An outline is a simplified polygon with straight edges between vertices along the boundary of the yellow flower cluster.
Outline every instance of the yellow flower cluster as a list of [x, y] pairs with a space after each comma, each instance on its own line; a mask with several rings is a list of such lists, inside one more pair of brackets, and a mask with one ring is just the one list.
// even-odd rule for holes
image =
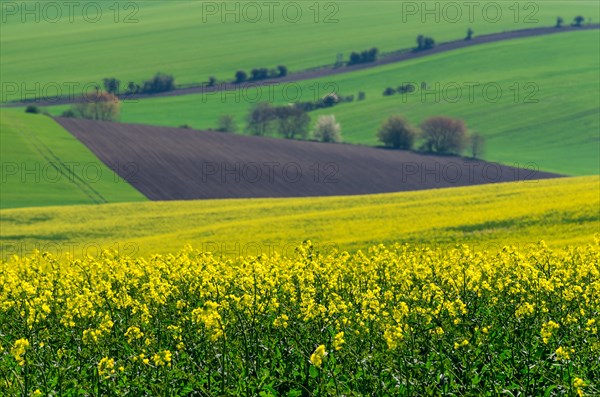
[[315, 367], [319, 368], [322, 366], [324, 357], [327, 355], [325, 345], [319, 345], [316, 349], [311, 355], [310, 357], [310, 361]]
[[114, 367], [115, 365], [115, 360], [111, 358], [105, 357], [100, 360], [100, 361], [97, 366], [98, 370], [98, 374], [101, 376], [108, 376], [115, 373]]
[[345, 343], [344, 336], [344, 332], [339, 332], [339, 333], [335, 335], [333, 343], [334, 349], [337, 351], [341, 350], [344, 343]]
[[547, 344], [552, 336], [554, 331], [560, 328], [560, 325], [553, 321], [548, 321], [542, 325], [541, 331], [541, 335], [543, 339], [543, 342]]
[[153, 360], [156, 366], [161, 366], [169, 364], [171, 361], [172, 356], [170, 351], [166, 350], [163, 350], [153, 356]]
[[463, 339], [463, 340], [459, 342], [455, 342], [454, 345], [454, 349], [456, 350], [462, 347], [465, 347], [469, 345], [469, 341], [465, 339]]
[[574, 349], [570, 348], [565, 348], [561, 346], [559, 346], [555, 351], [556, 358], [559, 360], [565, 361], [570, 359], [572, 354], [574, 353]]
[[192, 311], [192, 318], [194, 322], [204, 325], [209, 335], [210, 340], [214, 342], [220, 338], [223, 334], [221, 317], [218, 311], [219, 304], [211, 301], [207, 301], [202, 308], [198, 308]]
[[583, 389], [586, 385], [585, 381], [582, 379], [578, 377], [575, 377], [573, 381], [573, 387], [575, 390], [575, 391], [579, 397], [583, 397], [585, 394], [583, 390]]
[[24, 338], [23, 338], [16, 341], [15, 342], [13, 348], [11, 349], [11, 353], [14, 357], [18, 364], [19, 365], [24, 367], [25, 363], [24, 355], [26, 351], [30, 346], [30, 344], [28, 340]]
[[140, 329], [139, 327], [135, 326], [130, 326], [125, 333], [125, 337], [126, 337], [128, 342], [131, 343], [142, 338], [144, 334]]
[[[156, 372], [176, 371], [213, 388], [239, 384], [237, 379], [213, 381], [214, 375], [236, 377], [254, 370], [251, 379], [263, 376], [259, 365], [280, 360], [279, 373], [307, 374], [306, 366], [322, 367], [339, 366], [334, 372], [354, 377], [380, 367], [392, 379], [401, 379], [407, 372], [396, 367], [401, 362], [422, 362], [445, 373], [445, 363], [463, 360], [460, 372], [478, 357], [488, 357], [503, 370], [514, 365], [501, 362], [528, 349], [557, 367], [569, 364], [571, 373], [587, 380], [593, 376], [583, 370], [598, 364], [590, 358], [600, 356], [600, 344], [597, 330], [600, 313], [600, 251], [595, 244], [553, 252], [542, 243], [525, 251], [507, 247], [496, 253], [474, 252], [463, 246], [447, 251], [403, 245], [371, 247], [367, 252], [319, 254], [309, 242], [298, 247], [296, 257], [253, 257], [225, 260], [189, 248], [175, 255], [158, 255], [148, 258], [130, 258], [107, 252], [96, 258], [59, 261], [42, 254], [0, 262], [0, 343], [11, 355], [0, 353], [0, 370], [15, 377], [11, 380], [0, 380], [0, 387], [23, 395], [16, 385], [23, 383], [17, 366], [26, 366], [32, 391], [43, 387], [48, 374], [39, 371], [50, 367], [58, 376], [80, 382], [80, 390], [96, 386], [82, 374], [87, 365], [107, 383], [125, 375], [131, 380], [154, 369], [152, 378], [159, 382]], [[579, 393], [584, 387], [583, 379], [566, 386]], [[544, 373], [540, 378], [563, 382], [559, 367], [555, 377]], [[31, 360], [54, 360], [55, 366]], [[422, 381], [436, 384], [439, 375]], [[487, 361], [476, 368], [494, 368]], [[534, 359], [527, 355], [522, 361], [529, 363]], [[361, 383], [354, 378], [344, 384]], [[548, 366], [531, 366], [546, 371]], [[206, 392], [220, 394], [222, 389]], [[513, 349], [520, 345], [533, 348]], [[366, 365], [359, 372], [356, 365]]]

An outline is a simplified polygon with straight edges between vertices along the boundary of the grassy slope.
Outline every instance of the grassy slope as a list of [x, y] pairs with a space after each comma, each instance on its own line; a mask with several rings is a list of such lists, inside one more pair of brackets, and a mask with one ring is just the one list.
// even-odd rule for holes
[[[114, 173], [102, 163], [82, 144], [50, 118], [42, 115], [30, 115], [12, 110], [2, 110], [0, 114], [0, 154], [2, 158], [2, 188], [0, 192], [0, 208], [7, 208], [72, 204], [83, 204], [109, 202], [143, 201], [145, 197], [127, 183], [116, 177]], [[60, 175], [58, 169], [62, 170]], [[60, 165], [65, 164], [66, 168]]]
[[598, 210], [600, 203], [600, 182], [598, 177], [581, 177], [525, 183], [498, 184], [474, 187], [367, 196], [297, 199], [216, 200], [189, 202], [165, 202], [57, 207], [5, 210], [1, 212], [1, 237], [4, 242], [4, 254], [10, 254], [17, 247], [22, 249], [45, 248], [62, 254], [70, 246], [77, 255], [87, 246], [120, 248], [129, 253], [144, 254], [175, 251], [189, 243], [198, 248], [239, 253], [267, 251], [269, 245], [279, 247], [275, 250], [282, 253], [285, 244], [295, 244], [305, 239], [310, 239], [322, 245], [334, 243], [340, 248], [353, 250], [379, 243], [406, 242], [436, 244], [470, 243], [481, 249], [484, 244], [529, 244], [544, 239], [551, 246], [591, 242], [600, 225]]
[[[367, 101], [341, 105], [335, 108], [312, 113], [313, 122], [319, 114], [334, 113], [342, 124], [344, 137], [347, 142], [372, 145], [376, 143], [375, 133], [384, 119], [392, 114], [403, 114], [416, 124], [430, 115], [444, 114], [465, 119], [470, 129], [480, 132], [487, 137], [486, 160], [497, 161], [511, 165], [535, 162], [543, 170], [573, 175], [600, 174], [600, 143], [598, 139], [600, 99], [597, 94], [600, 89], [600, 80], [598, 76], [600, 44], [597, 31], [566, 33], [554, 36], [522, 39], [474, 47], [407, 62], [338, 76], [331, 78], [301, 83], [302, 100], [314, 100], [316, 86], [324, 93], [328, 83], [334, 83], [344, 95], [366, 91]], [[271, 89], [263, 88], [260, 92], [255, 89], [236, 93], [186, 96], [145, 100], [134, 103], [123, 103], [122, 121], [175, 126], [189, 124], [199, 129], [215, 127], [219, 116], [226, 113], [236, 115], [240, 129], [257, 93], [262, 100], [270, 100]], [[423, 100], [418, 92], [405, 99], [401, 96], [382, 97], [385, 86], [397, 86], [407, 81], [426, 82], [433, 88], [439, 83], [439, 87], [449, 87], [446, 96], [437, 100], [431, 94]], [[502, 97], [496, 102], [486, 100], [483, 93], [483, 84], [498, 83], [502, 91]], [[523, 103], [530, 92], [524, 86], [532, 82], [538, 89], [532, 98], [538, 103]], [[443, 98], [454, 98], [458, 92], [452, 89], [454, 82], [462, 87], [462, 97], [457, 103], [453, 103]], [[285, 103], [282, 87], [272, 90], [276, 102]], [[479, 82], [481, 87], [475, 89], [472, 102], [466, 83]], [[514, 83], [520, 83], [519, 98], [515, 99]], [[296, 91], [292, 88], [288, 92], [294, 96]], [[59, 113], [60, 108], [52, 110]]]
[[[124, 81], [140, 81], [159, 71], [173, 73], [179, 83], [202, 82], [212, 74], [220, 79], [231, 79], [236, 70], [285, 64], [292, 70], [334, 63], [336, 54], [343, 53], [347, 59], [350, 52], [376, 46], [383, 51], [412, 47], [418, 34], [429, 34], [439, 41], [461, 39], [470, 25], [479, 34], [537, 26], [552, 26], [559, 14], [568, 22], [577, 14], [595, 18], [599, 7], [595, 1], [546, 0], [530, 3], [539, 6], [533, 17], [537, 24], [527, 19], [534, 8], [521, 9], [516, 23], [513, 2], [501, 2], [501, 19], [493, 24], [482, 15], [483, 4], [479, 4], [472, 24], [469, 20], [468, 8], [462, 8], [463, 15], [456, 24], [442, 19], [437, 24], [431, 15], [424, 24], [419, 16], [407, 16], [404, 23], [402, 1], [338, 1], [337, 23], [314, 23], [314, 13], [309, 8], [314, 2], [296, 2], [302, 5], [302, 16], [298, 23], [288, 23], [282, 16], [283, 2], [279, 5], [273, 23], [268, 22], [268, 9], [263, 9], [263, 19], [257, 23], [235, 22], [231, 16], [224, 24], [219, 16], [203, 16], [202, 2], [180, 1], [160, 2], [151, 1], [120, 2], [121, 13], [115, 24], [114, 2], [93, 2], [102, 6], [102, 16], [97, 23], [88, 23], [81, 17], [86, 1], [78, 2], [75, 14], [75, 23], [70, 23], [66, 6], [58, 23], [34, 22], [33, 16], [27, 16], [26, 23], [21, 23], [21, 14], [6, 16], [6, 22], [1, 23], [0, 46], [0, 64], [5, 82], [29, 83], [30, 90], [34, 83], [99, 82], [103, 77], [116, 76]], [[122, 23], [131, 10], [122, 10], [129, 2], [140, 7], [135, 17], [138, 23]], [[319, 2], [321, 13], [318, 20], [322, 21], [331, 9], [324, 9], [329, 2]], [[6, 98], [13, 101], [19, 94]], [[522, 3], [522, 8], [532, 6]], [[53, 9], [47, 12], [53, 17]]]

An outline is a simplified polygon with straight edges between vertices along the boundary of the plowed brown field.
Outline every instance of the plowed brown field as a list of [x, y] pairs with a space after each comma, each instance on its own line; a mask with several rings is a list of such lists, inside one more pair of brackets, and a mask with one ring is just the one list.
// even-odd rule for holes
[[92, 121], [79, 119], [57, 118], [58, 122], [93, 151], [101, 160], [151, 200], [179, 200], [221, 198], [287, 197], [351, 195], [420, 190], [491, 183], [551, 178], [560, 176], [531, 169], [522, 169], [459, 157], [425, 155], [409, 152], [342, 144], [330, 144], [248, 136], [174, 128]]

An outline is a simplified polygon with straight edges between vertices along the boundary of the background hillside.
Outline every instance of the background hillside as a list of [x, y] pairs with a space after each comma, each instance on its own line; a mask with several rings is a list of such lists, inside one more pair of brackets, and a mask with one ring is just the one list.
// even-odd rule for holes
[[[600, 78], [598, 72], [600, 61], [596, 55], [600, 50], [598, 31], [568, 33], [494, 43], [432, 56], [406, 62], [327, 78], [302, 82], [291, 87], [287, 97], [284, 84], [281, 89], [266, 89], [139, 100], [123, 103], [121, 120], [127, 122], [174, 126], [188, 124], [199, 129], [216, 128], [218, 118], [225, 114], [235, 115], [240, 132], [244, 130], [247, 113], [256, 102], [273, 98], [275, 103], [284, 104], [297, 92], [302, 93], [301, 101], [312, 101], [333, 89], [343, 95], [355, 95], [361, 91], [366, 92], [366, 100], [347, 103], [310, 113], [314, 123], [319, 115], [334, 113], [342, 125], [344, 140], [350, 143], [377, 145], [376, 132], [386, 118], [393, 114], [401, 114], [416, 124], [430, 116], [442, 114], [463, 119], [471, 130], [479, 132], [488, 139], [483, 159], [501, 162], [508, 165], [534, 163], [542, 170], [573, 175], [588, 175], [600, 173], [598, 132], [600, 123], [597, 113], [600, 106]], [[395, 88], [407, 82], [427, 82], [430, 95], [420, 91], [406, 95], [382, 96], [387, 86]], [[479, 84], [471, 93], [467, 84]], [[52, 112], [58, 115], [65, 107], [60, 107]]]
[[[538, 26], [554, 26], [557, 16], [562, 16], [568, 25], [576, 15], [598, 16], [596, 1], [548, 0], [520, 4], [516, 11], [512, 2], [481, 1], [471, 17], [467, 16], [468, 8], [461, 7], [458, 22], [453, 8], [443, 8], [453, 1], [445, 0], [436, 2], [443, 17], [436, 20], [435, 14], [423, 22], [419, 1], [417, 13], [406, 8], [406, 2], [397, 1], [278, 2], [278, 7], [271, 13], [262, 6], [259, 19], [248, 1], [229, 3], [230, 11], [239, 6], [238, 21], [232, 16], [226, 17], [226, 2], [171, 1], [167, 2], [145, 1], [110, 3], [85, 0], [78, 2], [71, 21], [66, 14], [55, 23], [38, 23], [31, 17], [23, 24], [20, 13], [7, 13], [2, 25], [0, 66], [4, 81], [18, 83], [17, 92], [7, 100], [18, 98], [22, 83], [45, 85], [49, 83], [100, 83], [103, 77], [119, 77], [123, 82], [144, 80], [159, 71], [174, 74], [179, 83], [199, 83], [213, 76], [221, 80], [231, 79], [237, 70], [284, 65], [293, 70], [333, 64], [339, 52], [347, 59], [351, 51], [361, 51], [375, 46], [384, 52], [413, 47], [418, 34], [430, 35], [439, 42], [465, 38], [468, 27], [481, 34]], [[36, 1], [18, 2], [34, 9]], [[84, 18], [82, 14], [88, 3], [94, 3]], [[215, 4], [219, 5], [216, 10], [208, 7]], [[485, 9], [490, 2], [494, 7]]]

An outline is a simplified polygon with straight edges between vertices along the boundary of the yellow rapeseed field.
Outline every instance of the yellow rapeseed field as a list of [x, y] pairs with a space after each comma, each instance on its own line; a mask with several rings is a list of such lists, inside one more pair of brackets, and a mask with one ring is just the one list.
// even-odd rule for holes
[[598, 395], [600, 374], [600, 251], [599, 240], [556, 252], [542, 242], [523, 251], [509, 246], [496, 253], [470, 251], [465, 245], [446, 250], [401, 245], [375, 246], [363, 253], [330, 252], [323, 256], [309, 241], [301, 244], [293, 257], [263, 256], [226, 260], [189, 248], [175, 255], [156, 255], [147, 259], [123, 257], [109, 251], [96, 258], [59, 260], [41, 253], [0, 263], [0, 395], [23, 396], [129, 395], [133, 396], [232, 395], [264, 396], [513, 395]]
[[310, 240], [322, 248], [328, 246], [352, 252], [380, 244], [392, 245], [398, 242], [427, 245], [452, 246], [457, 243], [466, 244], [477, 250], [497, 250], [505, 245], [526, 246], [543, 240], [552, 248], [586, 244], [600, 228], [600, 176], [592, 176], [409, 192], [359, 196], [271, 199], [211, 200], [137, 203], [29, 208], [0, 211], [0, 259], [14, 255], [25, 256], [35, 249], [62, 257], [71, 253], [76, 257], [95, 256], [103, 249], [117, 250], [132, 257], [178, 252], [187, 244], [199, 249], [230, 257], [277, 253], [290, 256], [299, 241]]

